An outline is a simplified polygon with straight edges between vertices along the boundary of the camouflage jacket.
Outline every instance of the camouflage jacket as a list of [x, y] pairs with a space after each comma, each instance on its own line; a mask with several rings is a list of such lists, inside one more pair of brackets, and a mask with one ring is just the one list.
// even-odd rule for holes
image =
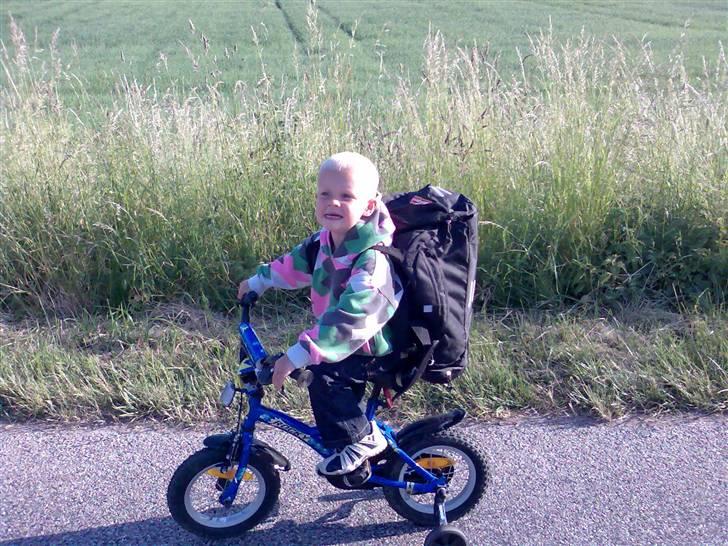
[[[331, 235], [325, 228], [309, 237], [291, 251], [268, 264], [260, 266], [254, 276], [249, 279], [249, 288], [259, 293], [269, 288], [296, 289], [310, 286], [310, 296], [317, 323], [311, 328], [301, 333], [296, 344], [288, 349], [287, 354], [296, 368], [324, 362], [338, 362], [352, 354], [381, 356], [391, 352], [391, 334], [385, 325], [395, 312], [402, 294], [402, 287], [386, 255], [373, 249], [376, 245], [391, 246], [394, 225], [384, 204], [380, 202], [373, 214], [359, 221], [346, 235], [341, 245], [332, 251]], [[307, 248], [318, 241], [320, 245], [312, 270], [309, 264]]]

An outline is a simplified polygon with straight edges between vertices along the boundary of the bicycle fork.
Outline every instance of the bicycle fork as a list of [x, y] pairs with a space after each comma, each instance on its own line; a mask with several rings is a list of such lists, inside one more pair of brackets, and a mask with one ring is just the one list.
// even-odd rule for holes
[[225, 487], [218, 500], [223, 506], [227, 507], [231, 506], [237, 494], [241, 482], [245, 474], [250, 456], [251, 448], [253, 441], [253, 436], [252, 432], [242, 432], [242, 445], [238, 462], [238, 467], [234, 476]]

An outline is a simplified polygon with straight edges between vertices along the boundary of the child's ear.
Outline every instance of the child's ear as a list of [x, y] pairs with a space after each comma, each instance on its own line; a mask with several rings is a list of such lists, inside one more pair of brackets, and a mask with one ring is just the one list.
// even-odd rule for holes
[[376, 209], [377, 201], [376, 199], [370, 199], [367, 204], [367, 207], [362, 215], [362, 217], [369, 217], [374, 211]]

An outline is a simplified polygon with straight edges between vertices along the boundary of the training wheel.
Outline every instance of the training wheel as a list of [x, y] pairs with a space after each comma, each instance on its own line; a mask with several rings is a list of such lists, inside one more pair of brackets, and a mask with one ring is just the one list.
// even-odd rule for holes
[[468, 542], [465, 534], [457, 527], [450, 525], [445, 525], [435, 529], [428, 534], [424, 542], [424, 546], [467, 546]]

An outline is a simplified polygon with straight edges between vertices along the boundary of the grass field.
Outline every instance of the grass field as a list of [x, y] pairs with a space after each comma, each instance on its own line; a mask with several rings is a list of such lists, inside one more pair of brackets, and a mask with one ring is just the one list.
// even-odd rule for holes
[[[636, 308], [606, 317], [589, 317], [582, 314], [523, 312], [477, 315], [472, 335], [469, 367], [465, 375], [453, 383], [453, 390], [421, 383], [406, 393], [396, 411], [406, 417], [446, 411], [459, 404], [473, 417], [507, 416], [526, 410], [550, 414], [581, 413], [612, 420], [632, 413], [683, 411], [719, 412], [728, 410], [728, 321], [718, 316], [674, 314], [657, 309]], [[122, 312], [106, 317], [84, 316], [46, 322], [3, 323], [0, 319], [0, 415], [61, 420], [137, 419], [146, 417], [185, 422], [231, 415], [216, 404], [220, 387], [232, 377], [237, 359], [238, 344], [235, 319], [181, 305], [164, 304], [135, 317]], [[290, 303], [286, 305], [265, 305], [254, 312], [253, 321], [262, 340], [272, 351], [286, 346], [312, 320], [306, 309]], [[310, 413], [306, 393], [291, 383], [284, 396], [274, 395], [272, 404], [305, 416]]]
[[[471, 370], [452, 393], [421, 386], [411, 393], [406, 411], [430, 411], [457, 402], [479, 415], [522, 409], [587, 412], [609, 418], [634, 411], [725, 410], [728, 387], [728, 273], [728, 59], [719, 41], [727, 13], [724, 3], [526, 3], [414, 3], [108, 3], [4, 2], [17, 23], [4, 15], [0, 115], [0, 413], [55, 418], [151, 416], [182, 420], [213, 416], [217, 385], [235, 365], [234, 322], [219, 313], [230, 309], [236, 285], [259, 261], [273, 258], [313, 230], [312, 195], [318, 162], [334, 151], [351, 148], [372, 157], [381, 170], [384, 191], [413, 189], [431, 181], [467, 194], [477, 203], [481, 218], [477, 300]], [[265, 296], [271, 318], [265, 332], [283, 347], [302, 326], [301, 300]], [[547, 24], [551, 14], [552, 31], [525, 36]], [[523, 71], [516, 61], [515, 46], [522, 47]], [[289, 404], [301, 411], [301, 398]], [[692, 19], [684, 38], [683, 22]]]
[[[121, 74], [146, 84], [155, 79], [162, 90], [170, 85], [186, 88], [220, 82], [219, 90], [227, 91], [239, 80], [253, 86], [261, 77], [261, 56], [267, 73], [277, 86], [297, 71], [306, 71], [312, 52], [331, 56], [332, 49], [345, 50], [352, 60], [355, 93], [360, 98], [393, 91], [399, 74], [418, 75], [422, 67], [424, 40], [430, 28], [441, 31], [451, 46], [479, 46], [506, 76], [520, 70], [519, 56], [528, 54], [529, 36], [551, 27], [555, 40], [575, 39], [583, 29], [590, 36], [608, 41], [613, 35], [633, 51], [649, 43], [657, 63], [666, 63], [679, 44], [688, 70], [695, 75], [703, 70], [703, 57], [713, 60], [718, 54], [718, 42], [728, 30], [728, 8], [723, 1], [584, 1], [546, 0], [394, 2], [366, 1], [350, 2], [318, 1], [310, 12], [308, 0], [198, 1], [157, 0], [153, 1], [6, 0], [3, 4], [1, 35], [4, 42], [9, 43], [9, 12], [27, 33], [32, 47], [48, 51], [54, 31], [60, 29], [55, 48], [71, 71], [84, 81], [84, 90], [106, 104]], [[322, 34], [311, 33], [310, 17], [314, 17]], [[72, 82], [61, 83], [61, 94], [70, 95]]]
[[[214, 87], [172, 93], [121, 78], [114, 89], [114, 106], [83, 117], [99, 105], [81, 81], [75, 79], [58, 63], [48, 66], [32, 55], [19, 28], [2, 63], [11, 85], [0, 89], [5, 160], [0, 167], [0, 227], [0, 302], [17, 312], [75, 312], [182, 298], [218, 309], [229, 306], [234, 282], [250, 272], [255, 263], [275, 257], [313, 230], [311, 195], [318, 163], [336, 149], [355, 149], [373, 158], [381, 170], [384, 191], [411, 189], [434, 181], [472, 197], [481, 213], [479, 297], [498, 306], [603, 305], [653, 301], [676, 308], [721, 306], [728, 286], [728, 248], [726, 244], [728, 97], [728, 62], [722, 49], [702, 76], [691, 76], [678, 53], [663, 67], [648, 48], [632, 54], [619, 42], [604, 42], [586, 35], [573, 42], [560, 42], [549, 33], [537, 36], [529, 47], [529, 71], [505, 80], [482, 51], [450, 46], [441, 34], [428, 33], [422, 53], [422, 72], [412, 79], [398, 79], [395, 95], [377, 95], [364, 102], [357, 99], [353, 42], [330, 58], [314, 54], [292, 87], [280, 88], [260, 73], [260, 85], [242, 87], [227, 96]], [[65, 105], [63, 82], [74, 82], [82, 109]], [[311, 33], [325, 36], [323, 28], [310, 23]]]

